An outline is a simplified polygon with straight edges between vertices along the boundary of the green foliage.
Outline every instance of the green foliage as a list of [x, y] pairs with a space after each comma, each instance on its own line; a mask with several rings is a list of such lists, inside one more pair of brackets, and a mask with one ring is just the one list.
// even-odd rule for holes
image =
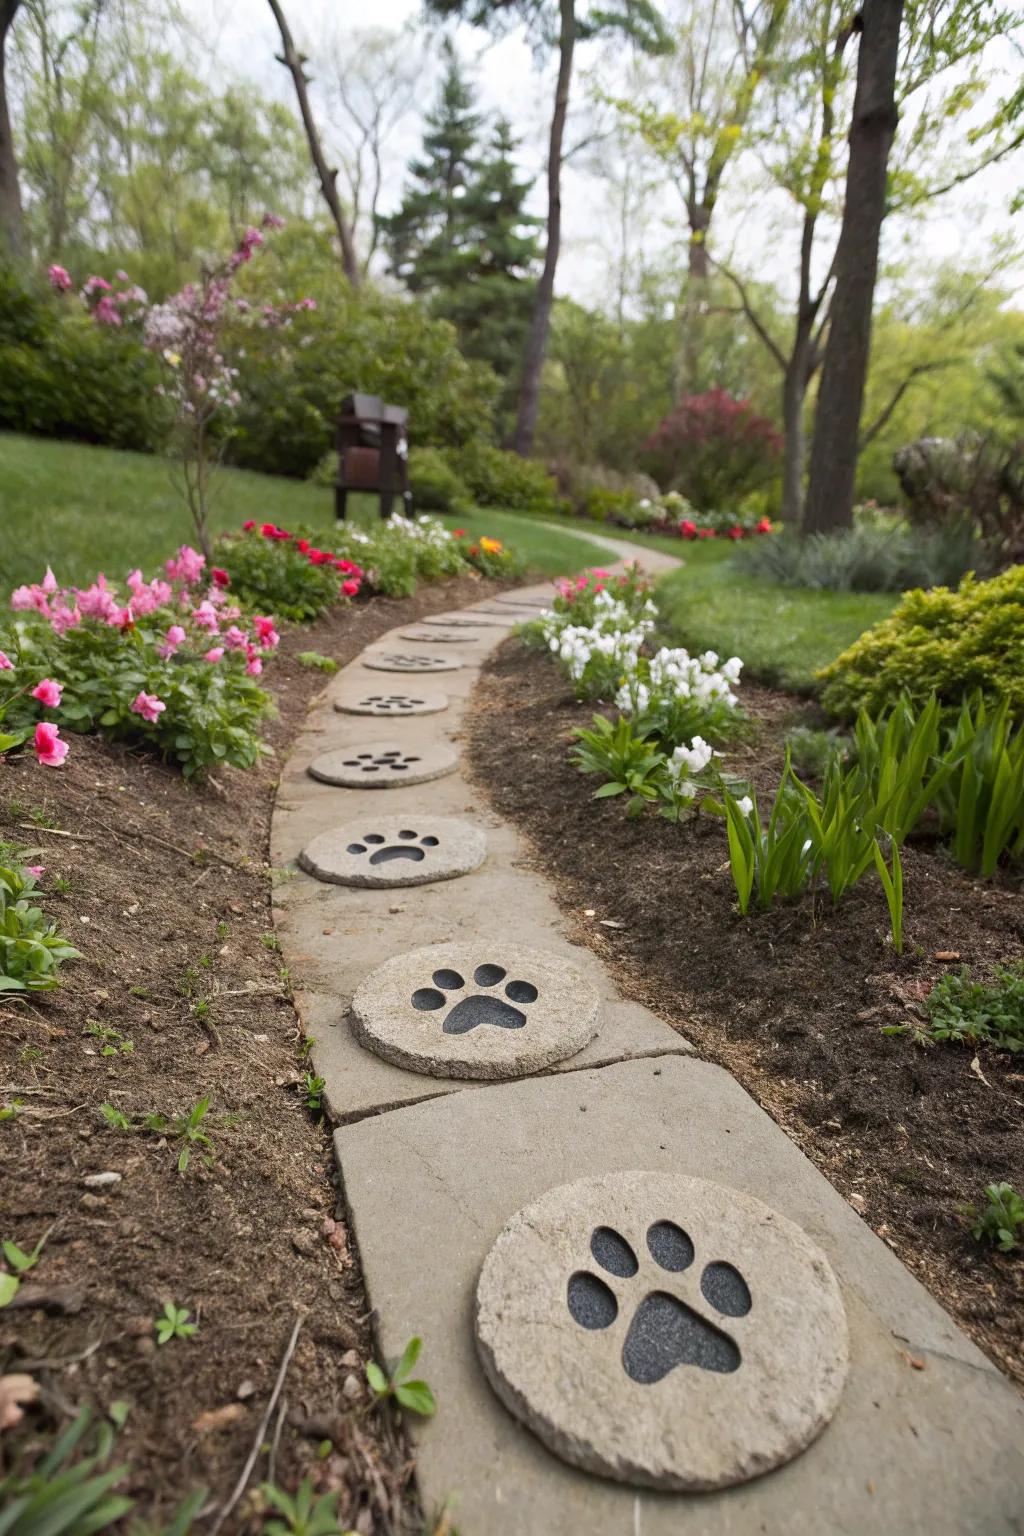
[[[752, 896], [763, 909], [771, 906], [776, 898], [791, 899], [805, 890], [813, 875], [812, 828], [806, 799], [793, 781], [787, 762], [787, 770], [779, 784], [766, 829], [762, 825], [755, 795], [739, 799], [727, 788], [723, 788], [721, 805], [726, 822], [731, 871], [741, 914], [747, 916]], [[707, 809], [716, 810], [716, 805], [710, 803]]]
[[198, 1324], [189, 1322], [190, 1315], [187, 1309], [177, 1307], [174, 1303], [169, 1301], [165, 1304], [163, 1312], [154, 1322], [157, 1344], [162, 1346], [174, 1339], [186, 1339], [192, 1337], [198, 1330]]
[[739, 547], [736, 557], [738, 571], [785, 586], [838, 591], [891, 592], [958, 582], [969, 572], [986, 574], [991, 568], [991, 559], [968, 523], [957, 522], [936, 530], [912, 530], [894, 521], [887, 525], [863, 523], [835, 534], [813, 534], [802, 538], [789, 532], [750, 542]]
[[666, 787], [666, 762], [664, 753], [648, 739], [649, 732], [622, 715], [614, 724], [603, 715], [594, 715], [592, 729], [576, 728], [572, 733], [577, 743], [570, 757], [581, 773], [599, 775], [603, 781], [594, 793], [595, 800], [628, 794], [627, 812], [630, 817], [642, 815], [646, 806], [662, 800]]
[[963, 1215], [971, 1222], [970, 1230], [975, 1240], [996, 1247], [1001, 1253], [1011, 1253], [1024, 1246], [1024, 1202], [1008, 1182], [1000, 1182], [985, 1186], [986, 1205], [979, 1209], [973, 1206], [963, 1207]]
[[0, 264], [0, 429], [69, 438], [116, 447], [155, 451], [166, 441], [170, 415], [156, 390], [160, 368], [135, 335], [119, 328], [97, 326], [89, 317], [27, 283], [16, 271]]
[[373, 1360], [366, 1365], [367, 1380], [378, 1402], [383, 1402], [393, 1397], [400, 1406], [420, 1416], [431, 1417], [436, 1411], [436, 1404], [432, 1391], [424, 1379], [408, 1379], [419, 1358], [422, 1346], [422, 1338], [415, 1336], [410, 1339], [393, 1371], [389, 1377]]
[[413, 446], [409, 456], [409, 477], [414, 506], [421, 511], [436, 511], [457, 513], [468, 508], [471, 502], [468, 488], [444, 451], [437, 448]]
[[303, 1098], [306, 1107], [316, 1114], [322, 1110], [322, 1097], [325, 1085], [325, 1080], [322, 1076], [306, 1071], [303, 1076], [302, 1088]]
[[1004, 699], [990, 712], [983, 699], [963, 703], [959, 717], [946, 746], [946, 758], [955, 765], [938, 798], [943, 829], [953, 832], [953, 854], [962, 866], [990, 877], [1005, 854], [1012, 860], [1024, 858], [1024, 723], [1012, 728], [1009, 700]]
[[967, 966], [944, 976], [935, 984], [924, 1003], [928, 1021], [924, 1030], [909, 1026], [897, 1026], [891, 1033], [912, 1033], [921, 1044], [948, 1043], [967, 1045], [973, 1048], [983, 1045], [1014, 1053], [1024, 1052], [1024, 963], [996, 967], [991, 981], [974, 981]]
[[23, 865], [0, 863], [0, 993], [35, 991], [53, 988], [60, 984], [59, 970], [65, 961], [80, 958], [80, 952], [71, 945], [55, 923], [48, 923], [42, 909], [32, 901], [37, 884], [34, 877]]
[[424, 515], [410, 520], [396, 514], [391, 519], [376, 522], [370, 527], [357, 527], [353, 524], [340, 524], [322, 540], [326, 547], [360, 564], [372, 590], [388, 596], [408, 596], [414, 594], [418, 582], [439, 580], [463, 573], [467, 567], [460, 543], [438, 519]]
[[341, 583], [343, 578], [331, 564], [315, 565], [297, 543], [309, 530], [297, 529], [291, 539], [262, 538], [257, 530], [221, 538], [214, 549], [215, 563], [228, 571], [232, 595], [239, 602], [264, 613], [270, 613], [298, 623], [312, 622], [342, 598]]
[[914, 702], [923, 703], [934, 690], [943, 706], [957, 706], [978, 689], [989, 699], [1007, 698], [1010, 717], [1024, 720], [1024, 669], [1019, 661], [1024, 651], [1024, 568], [1023, 564], [983, 583], [967, 576], [955, 591], [944, 587], [908, 593], [893, 615], [868, 631], [815, 675], [823, 685], [822, 700], [828, 710], [841, 718], [851, 718], [863, 707], [872, 715], [893, 706], [905, 690]]
[[8, 1306], [17, 1294], [21, 1284], [21, 1277], [35, 1267], [46, 1240], [47, 1232], [28, 1253], [12, 1240], [4, 1240], [0, 1245], [0, 1251], [8, 1268], [6, 1272], [0, 1271], [0, 1308]]
[[799, 726], [786, 731], [785, 744], [797, 773], [817, 779], [823, 779], [833, 759], [845, 760], [850, 740], [835, 729], [825, 730]]
[[338, 1521], [337, 1509], [340, 1491], [316, 1494], [311, 1480], [305, 1477], [293, 1497], [275, 1484], [263, 1483], [260, 1490], [266, 1502], [281, 1515], [282, 1519], [270, 1519], [263, 1527], [264, 1536], [341, 1536], [341, 1528]]
[[296, 660], [304, 667], [321, 671], [331, 676], [339, 670], [339, 663], [331, 657], [314, 651], [297, 652]]
[[92, 1423], [92, 1411], [85, 1406], [49, 1452], [31, 1467], [18, 1465], [0, 1480], [0, 1526], [5, 1536], [81, 1536], [110, 1529], [132, 1509], [134, 1501], [113, 1491], [129, 1472], [127, 1465], [107, 1466], [115, 1442], [112, 1426], [101, 1422], [84, 1457], [72, 1464], [73, 1453], [84, 1442]]
[[540, 463], [492, 446], [479, 439], [467, 443], [448, 458], [467, 487], [473, 503], [483, 507], [500, 507], [538, 513], [554, 513], [558, 506], [555, 483]]

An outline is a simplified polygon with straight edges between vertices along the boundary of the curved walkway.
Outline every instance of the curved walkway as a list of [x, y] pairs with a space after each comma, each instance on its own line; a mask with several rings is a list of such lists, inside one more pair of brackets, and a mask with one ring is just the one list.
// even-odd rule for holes
[[[423, 1336], [422, 1372], [438, 1397], [436, 1418], [412, 1421], [423, 1507], [434, 1513], [449, 1500], [460, 1536], [842, 1536], [1020, 1532], [1024, 1478], [1024, 1411], [1014, 1390], [791, 1142], [725, 1071], [699, 1059], [670, 1023], [619, 997], [599, 958], [569, 942], [552, 892], [522, 858], [518, 835], [482, 802], [459, 768], [460, 723], [483, 660], [517, 620], [539, 611], [552, 590], [543, 584], [396, 630], [338, 674], [310, 714], [283, 773], [272, 829], [272, 862], [295, 873], [275, 891], [275, 924], [336, 1131], [336, 1149], [383, 1359], [394, 1360], [413, 1333]], [[835, 1419], [814, 1444], [769, 1476], [700, 1495], [646, 1492], [580, 1471], [553, 1455], [501, 1405], [482, 1372], [474, 1343], [473, 1300], [482, 1264], [510, 1216], [554, 1186], [631, 1169], [695, 1176], [755, 1197], [794, 1221], [824, 1251], [839, 1281], [849, 1330], [850, 1369]], [[737, 1427], [772, 1413], [750, 1393], [750, 1368], [733, 1374]], [[619, 557], [639, 558], [648, 569], [670, 569], [673, 559], [620, 541], [602, 540]], [[376, 886], [381, 874], [420, 883]]]

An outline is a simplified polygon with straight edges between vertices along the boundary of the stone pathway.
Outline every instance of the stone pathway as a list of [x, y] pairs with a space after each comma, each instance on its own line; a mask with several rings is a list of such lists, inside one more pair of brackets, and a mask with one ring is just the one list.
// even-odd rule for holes
[[[569, 941], [547, 883], [523, 863], [517, 834], [480, 802], [459, 768], [462, 713], [484, 657], [514, 623], [546, 605], [551, 588], [534, 586], [393, 632], [339, 673], [312, 712], [284, 771], [272, 828], [272, 863], [296, 871], [276, 889], [275, 924], [336, 1131], [336, 1150], [383, 1358], [395, 1358], [413, 1333], [423, 1335], [423, 1370], [440, 1404], [432, 1421], [411, 1420], [424, 1509], [450, 1507], [461, 1536], [860, 1536], [869, 1533], [994, 1536], [1024, 1530], [1024, 1404], [1007, 1382], [810, 1163], [726, 1072], [703, 1061], [667, 1022], [620, 998], [598, 957]], [[676, 563], [656, 552], [601, 538], [611, 553], [662, 571]]]

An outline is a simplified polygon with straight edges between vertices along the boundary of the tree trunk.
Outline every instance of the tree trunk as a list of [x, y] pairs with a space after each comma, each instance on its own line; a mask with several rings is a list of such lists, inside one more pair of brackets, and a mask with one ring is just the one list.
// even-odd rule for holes
[[804, 336], [802, 346], [799, 337], [787, 365], [783, 387], [784, 458], [781, 515], [783, 522], [792, 528], [799, 528], [803, 511], [805, 450], [804, 404], [808, 380], [808, 338]]
[[704, 204], [689, 202], [687, 215], [689, 227], [687, 274], [683, 296], [682, 317], [682, 335], [675, 384], [677, 396], [699, 392], [705, 382], [701, 375], [701, 357], [703, 338], [703, 324], [707, 311], [707, 299], [710, 271], [707, 242], [712, 211]]
[[352, 231], [341, 204], [337, 189], [337, 170], [330, 170], [326, 161], [307, 92], [308, 79], [304, 68], [305, 60], [296, 50], [288, 24], [278, 0], [268, 0], [281, 35], [283, 51], [278, 58], [291, 72], [313, 164], [319, 180], [323, 196], [331, 214], [339, 238], [344, 272], [353, 288], [359, 288], [361, 280], [361, 269], [356, 253]]
[[6, 42], [21, 0], [0, 0], [0, 255], [5, 254], [14, 259], [20, 258], [24, 251], [24, 226], [16, 158], [6, 92]]
[[549, 145], [547, 238], [543, 271], [537, 286], [531, 325], [527, 340], [513, 442], [514, 450], [524, 457], [532, 452], [538, 412], [542, 371], [548, 338], [561, 233], [561, 177], [564, 131], [568, 107], [576, 33], [575, 0], [560, 0], [559, 66]]
[[903, 0], [865, 0], [859, 19], [860, 43], [843, 219], [836, 259], [836, 281], [813, 438], [805, 522], [805, 531], [835, 531], [851, 527], [860, 422], [868, 362], [881, 226], [886, 212], [888, 160], [898, 121], [895, 88]]

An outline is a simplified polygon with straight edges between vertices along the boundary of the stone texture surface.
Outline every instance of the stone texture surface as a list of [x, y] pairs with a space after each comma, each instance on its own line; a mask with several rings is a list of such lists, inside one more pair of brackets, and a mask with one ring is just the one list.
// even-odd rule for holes
[[308, 771], [313, 778], [332, 785], [361, 789], [390, 789], [423, 783], [453, 772], [457, 765], [456, 753], [449, 747], [439, 742], [422, 745], [389, 739], [355, 744], [321, 754], [310, 763]]
[[431, 628], [479, 630], [493, 630], [501, 627], [508, 622], [507, 618], [496, 615], [489, 616], [483, 609], [466, 614], [456, 613], [448, 615], [429, 616], [420, 621], [422, 625]]
[[298, 861], [307, 872], [325, 882], [351, 886], [395, 888], [451, 879], [477, 869], [486, 856], [486, 838], [481, 828], [465, 820], [427, 814], [420, 816], [374, 816], [371, 810], [365, 817], [319, 834], [303, 850]]
[[361, 658], [361, 665], [371, 670], [387, 672], [416, 673], [433, 673], [457, 670], [462, 664], [458, 658], [445, 655], [432, 655], [393, 648], [381, 651], [366, 651]]
[[389, 692], [385, 689], [377, 689], [371, 684], [366, 689], [348, 688], [343, 695], [334, 699], [334, 707], [339, 713], [401, 719], [407, 716], [440, 713], [448, 707], [448, 695], [444, 692], [412, 686]]
[[797, 1226], [749, 1195], [703, 1180], [657, 1172], [627, 1172], [583, 1180], [552, 1189], [512, 1216], [484, 1262], [476, 1294], [476, 1338], [485, 1372], [502, 1401], [554, 1451], [579, 1467], [639, 1485], [694, 1490], [725, 1487], [768, 1471], [797, 1455], [820, 1433], [835, 1412], [847, 1370], [847, 1328], [837, 1281], [823, 1254]]
[[431, 1076], [493, 1079], [529, 1074], [578, 1053], [596, 1034], [599, 1001], [597, 991], [564, 956], [482, 937], [472, 943], [430, 946], [396, 956], [366, 977], [351, 1001], [355, 1032], [361, 1043], [390, 1062]]
[[[472, 1088], [340, 1128], [335, 1143], [382, 1354], [394, 1359], [414, 1332], [423, 1336], [422, 1373], [432, 1384], [439, 1406], [434, 1420], [408, 1422], [416, 1442], [417, 1474], [425, 1507], [438, 1510], [450, 1499], [461, 1536], [835, 1536], [1020, 1536], [1024, 1480], [1024, 1402], [796, 1147], [723, 1070], [691, 1057], [665, 1057]], [[554, 1456], [498, 1402], [481, 1369], [473, 1334], [473, 1298], [484, 1259], [512, 1214], [555, 1185], [638, 1168], [704, 1178], [747, 1192], [795, 1222], [824, 1251], [840, 1283], [849, 1329], [850, 1367], [834, 1420], [805, 1452], [766, 1477], [700, 1495], [642, 1491], [579, 1471]]]
[[486, 641], [487, 636], [460, 629], [446, 629], [437, 628], [429, 630], [425, 629], [402, 630], [399, 637], [403, 641], [415, 642], [427, 644], [450, 644], [467, 645], [480, 640]]

